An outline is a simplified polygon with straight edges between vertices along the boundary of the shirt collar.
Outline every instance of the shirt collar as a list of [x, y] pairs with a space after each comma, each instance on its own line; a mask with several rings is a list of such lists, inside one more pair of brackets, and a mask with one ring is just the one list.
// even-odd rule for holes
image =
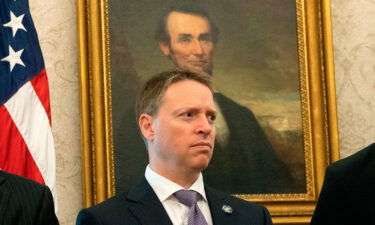
[[[185, 189], [183, 187], [164, 177], [160, 175], [151, 169], [148, 164], [145, 173], [145, 177], [148, 182], [155, 192], [161, 202], [163, 202], [173, 194], [177, 191]], [[189, 190], [193, 190], [200, 194], [201, 195], [203, 200], [207, 202], [206, 194], [205, 194], [203, 178], [201, 173], [200, 173], [197, 179], [190, 188], [186, 189]]]

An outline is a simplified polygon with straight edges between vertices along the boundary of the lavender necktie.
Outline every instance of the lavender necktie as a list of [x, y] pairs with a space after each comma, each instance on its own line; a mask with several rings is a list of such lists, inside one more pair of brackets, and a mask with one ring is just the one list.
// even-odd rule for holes
[[176, 192], [175, 191], [174, 195], [178, 200], [181, 203], [189, 207], [188, 221], [188, 225], [208, 225], [202, 213], [197, 204], [197, 192], [190, 190], [181, 190]]

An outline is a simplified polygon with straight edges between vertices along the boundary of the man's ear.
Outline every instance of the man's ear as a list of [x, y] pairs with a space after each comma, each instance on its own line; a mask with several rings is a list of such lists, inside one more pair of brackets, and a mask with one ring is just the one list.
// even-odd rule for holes
[[147, 114], [141, 114], [141, 116], [139, 118], [139, 126], [143, 136], [149, 141], [153, 141], [154, 139], [154, 128], [153, 126], [154, 120], [152, 116]]
[[161, 50], [164, 54], [165, 56], [169, 56], [170, 54], [170, 48], [169, 44], [161, 41], [162, 42], [158, 42], [159, 46]]

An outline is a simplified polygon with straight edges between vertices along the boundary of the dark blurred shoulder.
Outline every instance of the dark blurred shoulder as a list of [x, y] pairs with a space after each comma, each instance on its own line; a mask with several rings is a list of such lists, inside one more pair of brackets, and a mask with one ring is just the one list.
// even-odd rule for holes
[[375, 143], [372, 144], [359, 151], [355, 153], [354, 154], [342, 159], [335, 162], [328, 167], [327, 170], [337, 173], [348, 175], [358, 172], [367, 168], [375, 166]]

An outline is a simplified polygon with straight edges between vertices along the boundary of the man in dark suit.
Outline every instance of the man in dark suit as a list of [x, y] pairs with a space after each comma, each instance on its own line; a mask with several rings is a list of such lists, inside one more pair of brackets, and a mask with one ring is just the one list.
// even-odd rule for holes
[[327, 168], [324, 182], [314, 214], [312, 218], [311, 225], [330, 225], [334, 224], [343, 225], [350, 224], [371, 225], [375, 225], [375, 143], [348, 157], [334, 163]]
[[54, 225], [58, 224], [58, 221], [54, 211], [54, 205], [52, 196], [48, 187], [28, 179], [12, 174], [0, 170], [0, 225]]
[[[296, 185], [287, 167], [277, 156], [272, 146], [253, 113], [250, 109], [237, 103], [219, 92], [215, 92], [214, 97], [218, 109], [217, 134], [215, 146], [215, 154], [210, 165], [205, 172], [206, 181], [226, 192], [242, 194], [281, 193], [305, 192], [304, 188]], [[184, 4], [176, 5], [165, 12], [157, 26], [155, 37], [163, 54], [167, 56], [177, 68], [213, 75], [213, 53], [218, 40], [219, 29], [204, 10], [189, 2]]]
[[139, 225], [178, 225], [182, 224], [195, 225], [239, 224], [244, 225], [249, 224], [265, 225], [272, 224], [269, 214], [266, 208], [259, 206], [220, 192], [208, 187], [203, 180], [202, 171], [209, 165], [213, 152], [216, 132], [214, 124], [216, 117], [216, 110], [214, 102], [211, 81], [209, 76], [186, 71], [168, 71], [151, 78], [143, 87], [137, 101], [137, 115], [139, 119], [139, 126], [148, 150], [149, 164], [146, 169], [145, 176], [129, 193], [120, 194], [102, 203], [91, 208], [82, 210], [77, 217], [77, 225], [95, 224], [106, 225], [124, 224]]

